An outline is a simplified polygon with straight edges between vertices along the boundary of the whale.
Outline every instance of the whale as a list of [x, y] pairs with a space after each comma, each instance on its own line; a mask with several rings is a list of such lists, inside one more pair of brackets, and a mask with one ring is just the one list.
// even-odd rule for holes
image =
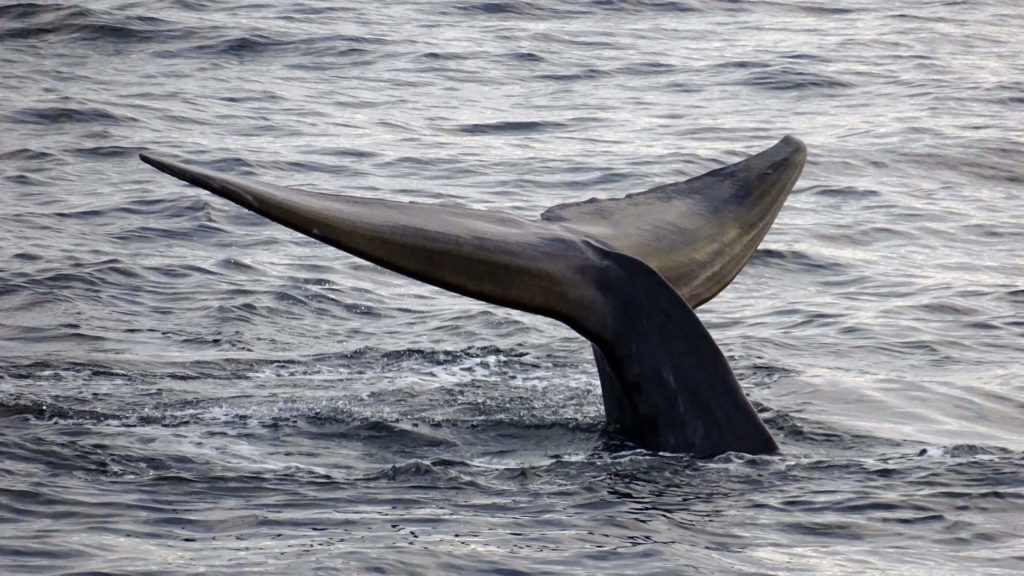
[[591, 343], [598, 372], [608, 431], [643, 449], [708, 458], [728, 452], [763, 454], [778, 452], [778, 445], [744, 393], [725, 356], [693, 310], [723, 290], [747, 263], [774, 221], [804, 168], [807, 152], [801, 140], [788, 135], [770, 147], [740, 161], [686, 180], [615, 198], [592, 199], [555, 205], [533, 220], [502, 211], [325, 193], [271, 184], [209, 170], [148, 152], [140, 154], [140, 160], [167, 174], [208, 191], [309, 237], [408, 277], [485, 302], [559, 320]]

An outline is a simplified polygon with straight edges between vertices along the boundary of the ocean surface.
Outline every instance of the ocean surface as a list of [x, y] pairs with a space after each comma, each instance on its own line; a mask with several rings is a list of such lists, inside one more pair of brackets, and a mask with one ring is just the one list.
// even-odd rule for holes
[[[98, 1], [0, 4], [0, 574], [1018, 574], [1024, 571], [1024, 14], [1019, 1], [445, 1], [249, 3], [237, 0]], [[786, 133], [803, 138], [810, 152], [802, 178], [755, 256], [730, 287], [698, 311], [782, 448], [775, 456], [728, 454], [709, 460], [643, 451], [607, 433], [590, 344], [557, 322], [484, 304], [409, 280], [287, 230], [139, 163], [138, 152], [158, 152], [237, 175], [321, 191], [502, 210], [533, 218], [553, 204], [619, 196], [699, 174], [767, 148]]]

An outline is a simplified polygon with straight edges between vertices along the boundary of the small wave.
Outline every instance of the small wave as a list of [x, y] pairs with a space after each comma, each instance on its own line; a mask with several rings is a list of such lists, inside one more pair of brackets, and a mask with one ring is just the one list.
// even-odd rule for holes
[[1012, 303], [1024, 304], [1024, 289], [1016, 289], [1014, 290], [1007, 291], [1004, 295], [1005, 298]]
[[139, 148], [120, 146], [95, 146], [97, 147], [76, 148], [73, 152], [77, 155], [85, 157], [109, 159], [112, 158], [124, 158], [133, 157], [139, 152]]
[[32, 3], [16, 3], [0, 6], [0, 19], [11, 21], [16, 20], [37, 17], [41, 15], [50, 15], [70, 11], [76, 11], [82, 13], [87, 13], [87, 10], [69, 5]]
[[1011, 458], [1015, 455], [1014, 451], [1008, 449], [991, 446], [983, 446], [972, 444], [958, 444], [947, 446], [935, 446], [922, 448], [917, 455], [918, 457], [941, 458], [953, 460], [969, 460], [975, 458], [987, 459], [1004, 458]]
[[845, 199], [852, 198], [872, 198], [877, 197], [881, 194], [877, 190], [871, 189], [859, 188], [851, 186], [813, 186], [805, 191], [808, 193], [831, 198], [841, 198]]
[[368, 65], [376, 62], [379, 55], [378, 51], [357, 47], [346, 47], [340, 48], [328, 41], [327, 45], [309, 45], [300, 58], [285, 63], [285, 67], [296, 70], [307, 70], [321, 73], [325, 68], [325, 59], [337, 59], [343, 61], [346, 66], [363, 65]]
[[590, 67], [577, 71], [572, 72], [556, 73], [541, 74], [537, 76], [538, 79], [555, 81], [560, 82], [566, 82], [598, 79], [608, 76], [612, 73], [603, 69]]
[[[255, 33], [247, 36], [230, 36], [211, 39], [203, 36], [198, 43], [165, 51], [164, 56], [175, 58], [194, 56], [229, 56], [241, 59], [269, 55], [278, 55], [301, 58], [287, 66], [298, 69], [316, 69], [323, 66], [322, 58], [340, 58], [351, 64], [351, 60], [372, 62], [379, 53], [365, 47], [386, 45], [392, 42], [388, 38], [342, 34], [320, 35], [286, 35], [274, 36], [264, 33]], [[317, 58], [317, 63], [308, 63], [307, 58]]]
[[787, 446], [787, 450], [793, 449], [793, 444], [798, 444], [804, 449], [840, 448], [845, 449], [854, 446], [863, 446], [896, 445], [890, 440], [873, 436], [843, 431], [818, 421], [809, 420], [788, 412], [762, 407], [757, 411], [767, 427], [772, 430], [783, 446]]
[[527, 352], [505, 350], [492, 346], [486, 346], [480, 347], [472, 346], [457, 350], [442, 350], [408, 349], [380, 352], [380, 357], [383, 361], [392, 362], [407, 362], [411, 361], [424, 362], [432, 365], [439, 366], [455, 363], [461, 363], [471, 359], [481, 359], [499, 357], [507, 359], [522, 358], [526, 356]]
[[855, 13], [856, 9], [835, 6], [804, 4], [788, 4], [787, 2], [786, 7], [792, 7], [802, 12], [817, 15], [845, 15]]
[[232, 257], [228, 257], [217, 260], [211, 267], [216, 271], [222, 273], [240, 273], [249, 276], [266, 276], [266, 272], [257, 266], [239, 258]]
[[447, 52], [441, 52], [432, 51], [428, 52], [425, 52], [419, 55], [420, 58], [433, 61], [457, 61], [469, 59], [470, 57], [469, 53], [451, 51]]
[[415, 460], [395, 465], [363, 478], [362, 481], [379, 481], [383, 480], [405, 485], [423, 485], [432, 488], [446, 487], [480, 488], [481, 484], [475, 480], [454, 470], [449, 466], [436, 465], [422, 460]]
[[49, 162], [60, 157], [57, 154], [28, 148], [21, 148], [0, 153], [0, 160], [7, 161], [45, 162]]
[[120, 124], [126, 120], [103, 108], [91, 107], [28, 107], [17, 110], [9, 114], [12, 120], [25, 123], [43, 125], [58, 124], [83, 123]]
[[179, 239], [183, 236], [181, 232], [167, 227], [139, 226], [121, 231], [110, 236], [115, 240], [123, 242], [149, 242], [153, 243]]
[[852, 83], [827, 75], [799, 69], [789, 66], [779, 66], [771, 69], [752, 73], [746, 76], [740, 83], [765, 89], [781, 91], [813, 89], [830, 90], [854, 87]]
[[549, 11], [531, 2], [509, 0], [507, 1], [477, 2], [459, 5], [456, 8], [461, 11], [470, 13], [490, 15], [538, 16]]
[[[957, 302], [956, 301], [938, 301], [910, 304], [898, 307], [900, 309], [919, 312], [930, 318], [973, 318], [982, 312], [976, 307]], [[944, 295], [945, 298], [949, 297]]]
[[558, 129], [563, 129], [567, 126], [562, 122], [543, 121], [502, 121], [491, 123], [476, 123], [459, 126], [456, 130], [466, 134], [516, 134], [540, 132]]
[[220, 56], [226, 55], [235, 56], [243, 56], [259, 54], [290, 46], [289, 41], [258, 34], [251, 36], [239, 36], [226, 38], [209, 43], [199, 44], [191, 47], [190, 51], [198, 54]]
[[696, 12], [701, 10], [691, 2], [686, 2], [667, 0], [643, 0], [639, 1], [633, 0], [592, 0], [589, 4], [603, 10], [616, 11], [621, 11], [625, 10], [632, 11], [642, 10], [646, 12], [650, 10], [661, 12], [674, 12], [679, 13]]
[[3, 180], [21, 186], [28, 186], [37, 187], [52, 186], [54, 182], [40, 178], [27, 174], [14, 174], [16, 175], [5, 176]]
[[671, 74], [678, 71], [678, 67], [672, 64], [664, 62], [649, 61], [643, 62], [630, 63], [620, 67], [615, 70], [615, 74], [620, 74], [628, 76], [651, 76], [667, 74]]
[[545, 62], [546, 60], [544, 57], [534, 52], [513, 52], [506, 54], [506, 57], [521, 62]]
[[424, 425], [414, 424], [408, 425], [377, 420], [371, 420], [349, 427], [341, 432], [342, 437], [363, 442], [383, 443], [388, 446], [400, 446], [404, 450], [452, 446], [456, 444], [453, 440], [444, 436], [440, 425]]
[[39, 262], [45, 260], [44, 256], [39, 254], [28, 252], [19, 252], [12, 255], [10, 258], [26, 262]]
[[[330, 157], [333, 162], [340, 157], [345, 158], [368, 159], [381, 157], [381, 153], [371, 150], [348, 147], [324, 147], [310, 150], [309, 154], [313, 154]], [[335, 161], [330, 164], [332, 173], [342, 169]]]
[[755, 251], [751, 259], [751, 263], [764, 264], [771, 266], [797, 270], [828, 271], [838, 272], [844, 268], [840, 263], [827, 261], [798, 250], [788, 250], [760, 248]]
[[107, 220], [125, 215], [136, 216], [148, 216], [169, 222], [175, 220], [188, 220], [191, 226], [196, 219], [205, 220], [211, 205], [203, 198], [176, 197], [148, 197], [130, 200], [111, 207], [102, 209], [90, 208], [53, 212], [54, 216], [62, 219], [77, 220], [89, 220], [96, 219]]
[[760, 60], [730, 60], [712, 65], [714, 68], [747, 70], [752, 69], [764, 69], [772, 67], [772, 64], [768, 62]]
[[15, 416], [29, 416], [37, 420], [56, 420], [84, 422], [101, 422], [114, 419], [119, 419], [117, 415], [89, 409], [85, 409], [63, 406], [52, 401], [38, 400], [0, 402], [0, 419]]
[[0, 38], [15, 39], [31, 39], [59, 32], [63, 23], [94, 17], [98, 12], [72, 5], [29, 3], [18, 3], [0, 7], [0, 21], [6, 25], [0, 33]]
[[0, 39], [31, 40], [38, 41], [53, 38], [66, 38], [77, 41], [102, 42], [114, 48], [127, 42], [152, 42], [161, 40], [165, 22], [157, 18], [148, 16], [128, 16], [120, 13], [89, 9], [74, 5], [24, 3], [0, 7], [0, 22], [7, 24], [0, 32]]

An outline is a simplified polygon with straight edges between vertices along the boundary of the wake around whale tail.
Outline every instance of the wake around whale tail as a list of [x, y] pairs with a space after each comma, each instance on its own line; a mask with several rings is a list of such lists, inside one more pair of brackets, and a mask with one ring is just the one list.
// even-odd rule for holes
[[319, 193], [232, 177], [143, 153], [140, 159], [161, 171], [209, 191], [308, 236], [399, 273], [480, 300], [550, 317], [566, 324], [592, 342], [600, 374], [607, 421], [614, 431], [646, 449], [711, 456], [730, 451], [761, 453], [777, 451], [777, 445], [746, 398], [721, 351], [691, 309], [719, 293], [742, 268], [770, 226], [801, 172], [807, 151], [799, 140], [788, 136], [760, 154], [684, 182], [666, 185], [620, 199], [596, 200], [554, 206], [535, 221], [500, 212]]

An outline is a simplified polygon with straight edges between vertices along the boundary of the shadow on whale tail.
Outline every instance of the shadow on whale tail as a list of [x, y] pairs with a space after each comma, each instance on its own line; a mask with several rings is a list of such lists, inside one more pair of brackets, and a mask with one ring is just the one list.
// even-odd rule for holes
[[778, 447], [746, 398], [721, 351], [691, 309], [719, 293], [743, 267], [767, 231], [801, 172], [807, 151], [799, 140], [788, 136], [764, 152], [684, 182], [670, 184], [619, 199], [595, 200], [553, 206], [538, 220], [527, 220], [507, 213], [310, 192], [223, 175], [143, 153], [140, 159], [165, 173], [205, 189], [310, 237], [405, 275], [480, 300], [554, 318], [570, 326], [593, 344], [600, 374], [607, 421], [614, 430], [646, 449], [710, 456], [729, 451], [766, 454]]

